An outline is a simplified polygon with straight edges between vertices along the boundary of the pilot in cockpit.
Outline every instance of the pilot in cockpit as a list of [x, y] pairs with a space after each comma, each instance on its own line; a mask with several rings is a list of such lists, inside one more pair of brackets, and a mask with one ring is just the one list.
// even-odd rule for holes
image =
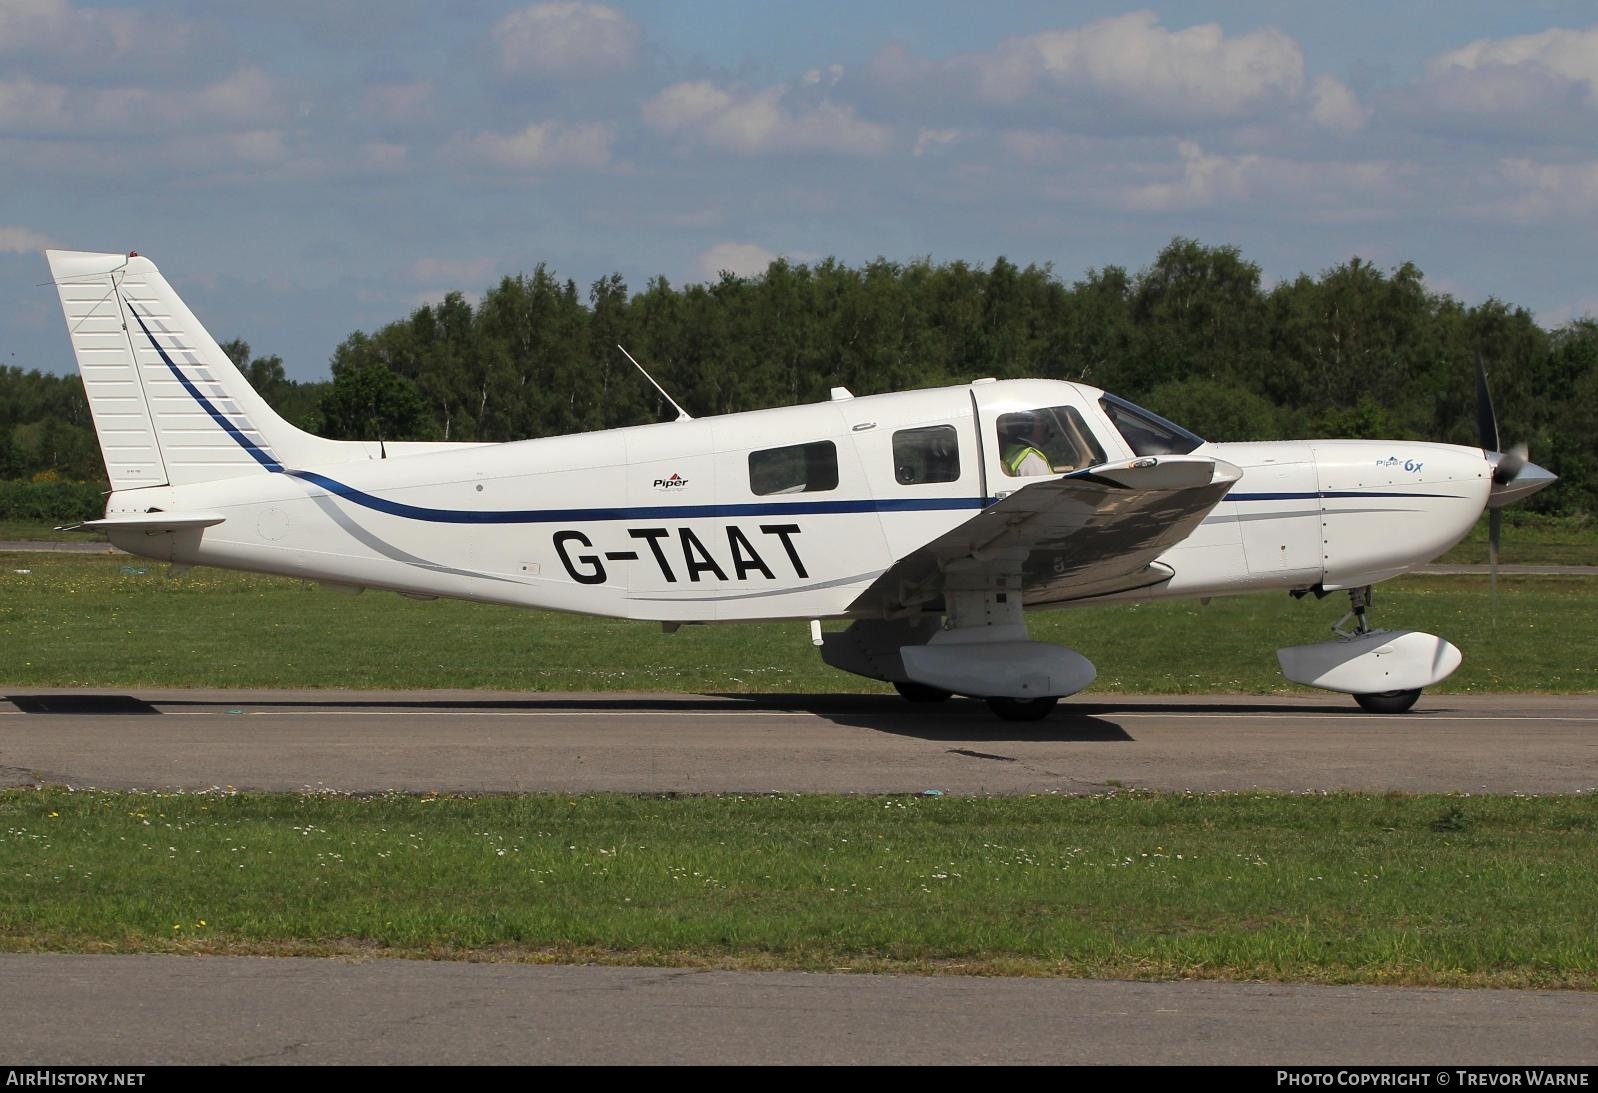
[[1002, 449], [1003, 466], [1008, 475], [1016, 477], [1051, 474], [1054, 469], [1045, 450], [1051, 433], [1042, 413], [1030, 411], [1005, 415], [1003, 426]]

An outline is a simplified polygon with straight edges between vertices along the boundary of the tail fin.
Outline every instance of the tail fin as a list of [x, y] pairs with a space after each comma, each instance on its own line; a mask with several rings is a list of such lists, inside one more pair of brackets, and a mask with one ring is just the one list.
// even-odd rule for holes
[[249, 384], [148, 259], [132, 255], [47, 250], [46, 255], [60, 298], [113, 491], [277, 472], [289, 467], [359, 458], [359, 444], [326, 440], [301, 431], [278, 416]]

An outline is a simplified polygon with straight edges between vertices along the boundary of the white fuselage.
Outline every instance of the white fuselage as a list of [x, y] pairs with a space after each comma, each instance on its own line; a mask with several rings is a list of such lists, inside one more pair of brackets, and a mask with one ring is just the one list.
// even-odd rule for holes
[[[152, 510], [215, 513], [225, 518], [214, 526], [161, 534], [113, 528], [112, 541], [127, 551], [180, 562], [276, 573], [335, 584], [628, 618], [679, 621], [839, 617], [888, 566], [1030, 480], [1009, 474], [995, 422], [1008, 411], [1074, 406], [1109, 460], [1136, 455], [1084, 384], [1024, 379], [858, 398], [595, 433], [435, 451], [418, 444], [402, 457], [265, 471], [185, 485], [113, 493], [107, 516]], [[1465, 534], [1485, 507], [1492, 471], [1481, 449], [1403, 441], [1301, 441], [1206, 445], [1199, 451], [1241, 467], [1245, 475], [1193, 535], [1160, 557], [1174, 576], [1124, 598], [1215, 595], [1270, 588], [1355, 587], [1391, 577], [1431, 560]], [[810, 488], [757, 491], [750, 458], [827, 443], [835, 454], [835, 480], [810, 477]], [[898, 434], [937, 427], [954, 443], [939, 450], [943, 481], [909, 481]]]

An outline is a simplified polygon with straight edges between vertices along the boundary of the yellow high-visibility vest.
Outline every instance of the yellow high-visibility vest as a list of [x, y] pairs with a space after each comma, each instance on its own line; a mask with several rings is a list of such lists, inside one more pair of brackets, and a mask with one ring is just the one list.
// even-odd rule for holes
[[1019, 445], [1006, 454], [1004, 461], [1005, 468], [1011, 476], [1022, 476], [1021, 467], [1029, 457], [1036, 455], [1043, 463], [1046, 468], [1053, 468], [1046, 454], [1035, 447], [1028, 445]]

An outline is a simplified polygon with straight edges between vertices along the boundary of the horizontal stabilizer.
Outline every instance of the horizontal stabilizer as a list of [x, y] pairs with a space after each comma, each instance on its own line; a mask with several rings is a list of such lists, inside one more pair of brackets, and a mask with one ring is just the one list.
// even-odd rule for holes
[[98, 520], [87, 521], [80, 525], [81, 529], [111, 531], [115, 530], [138, 531], [154, 534], [213, 526], [224, 522], [225, 516], [217, 513], [180, 513], [156, 511], [152, 512], [123, 514]]

